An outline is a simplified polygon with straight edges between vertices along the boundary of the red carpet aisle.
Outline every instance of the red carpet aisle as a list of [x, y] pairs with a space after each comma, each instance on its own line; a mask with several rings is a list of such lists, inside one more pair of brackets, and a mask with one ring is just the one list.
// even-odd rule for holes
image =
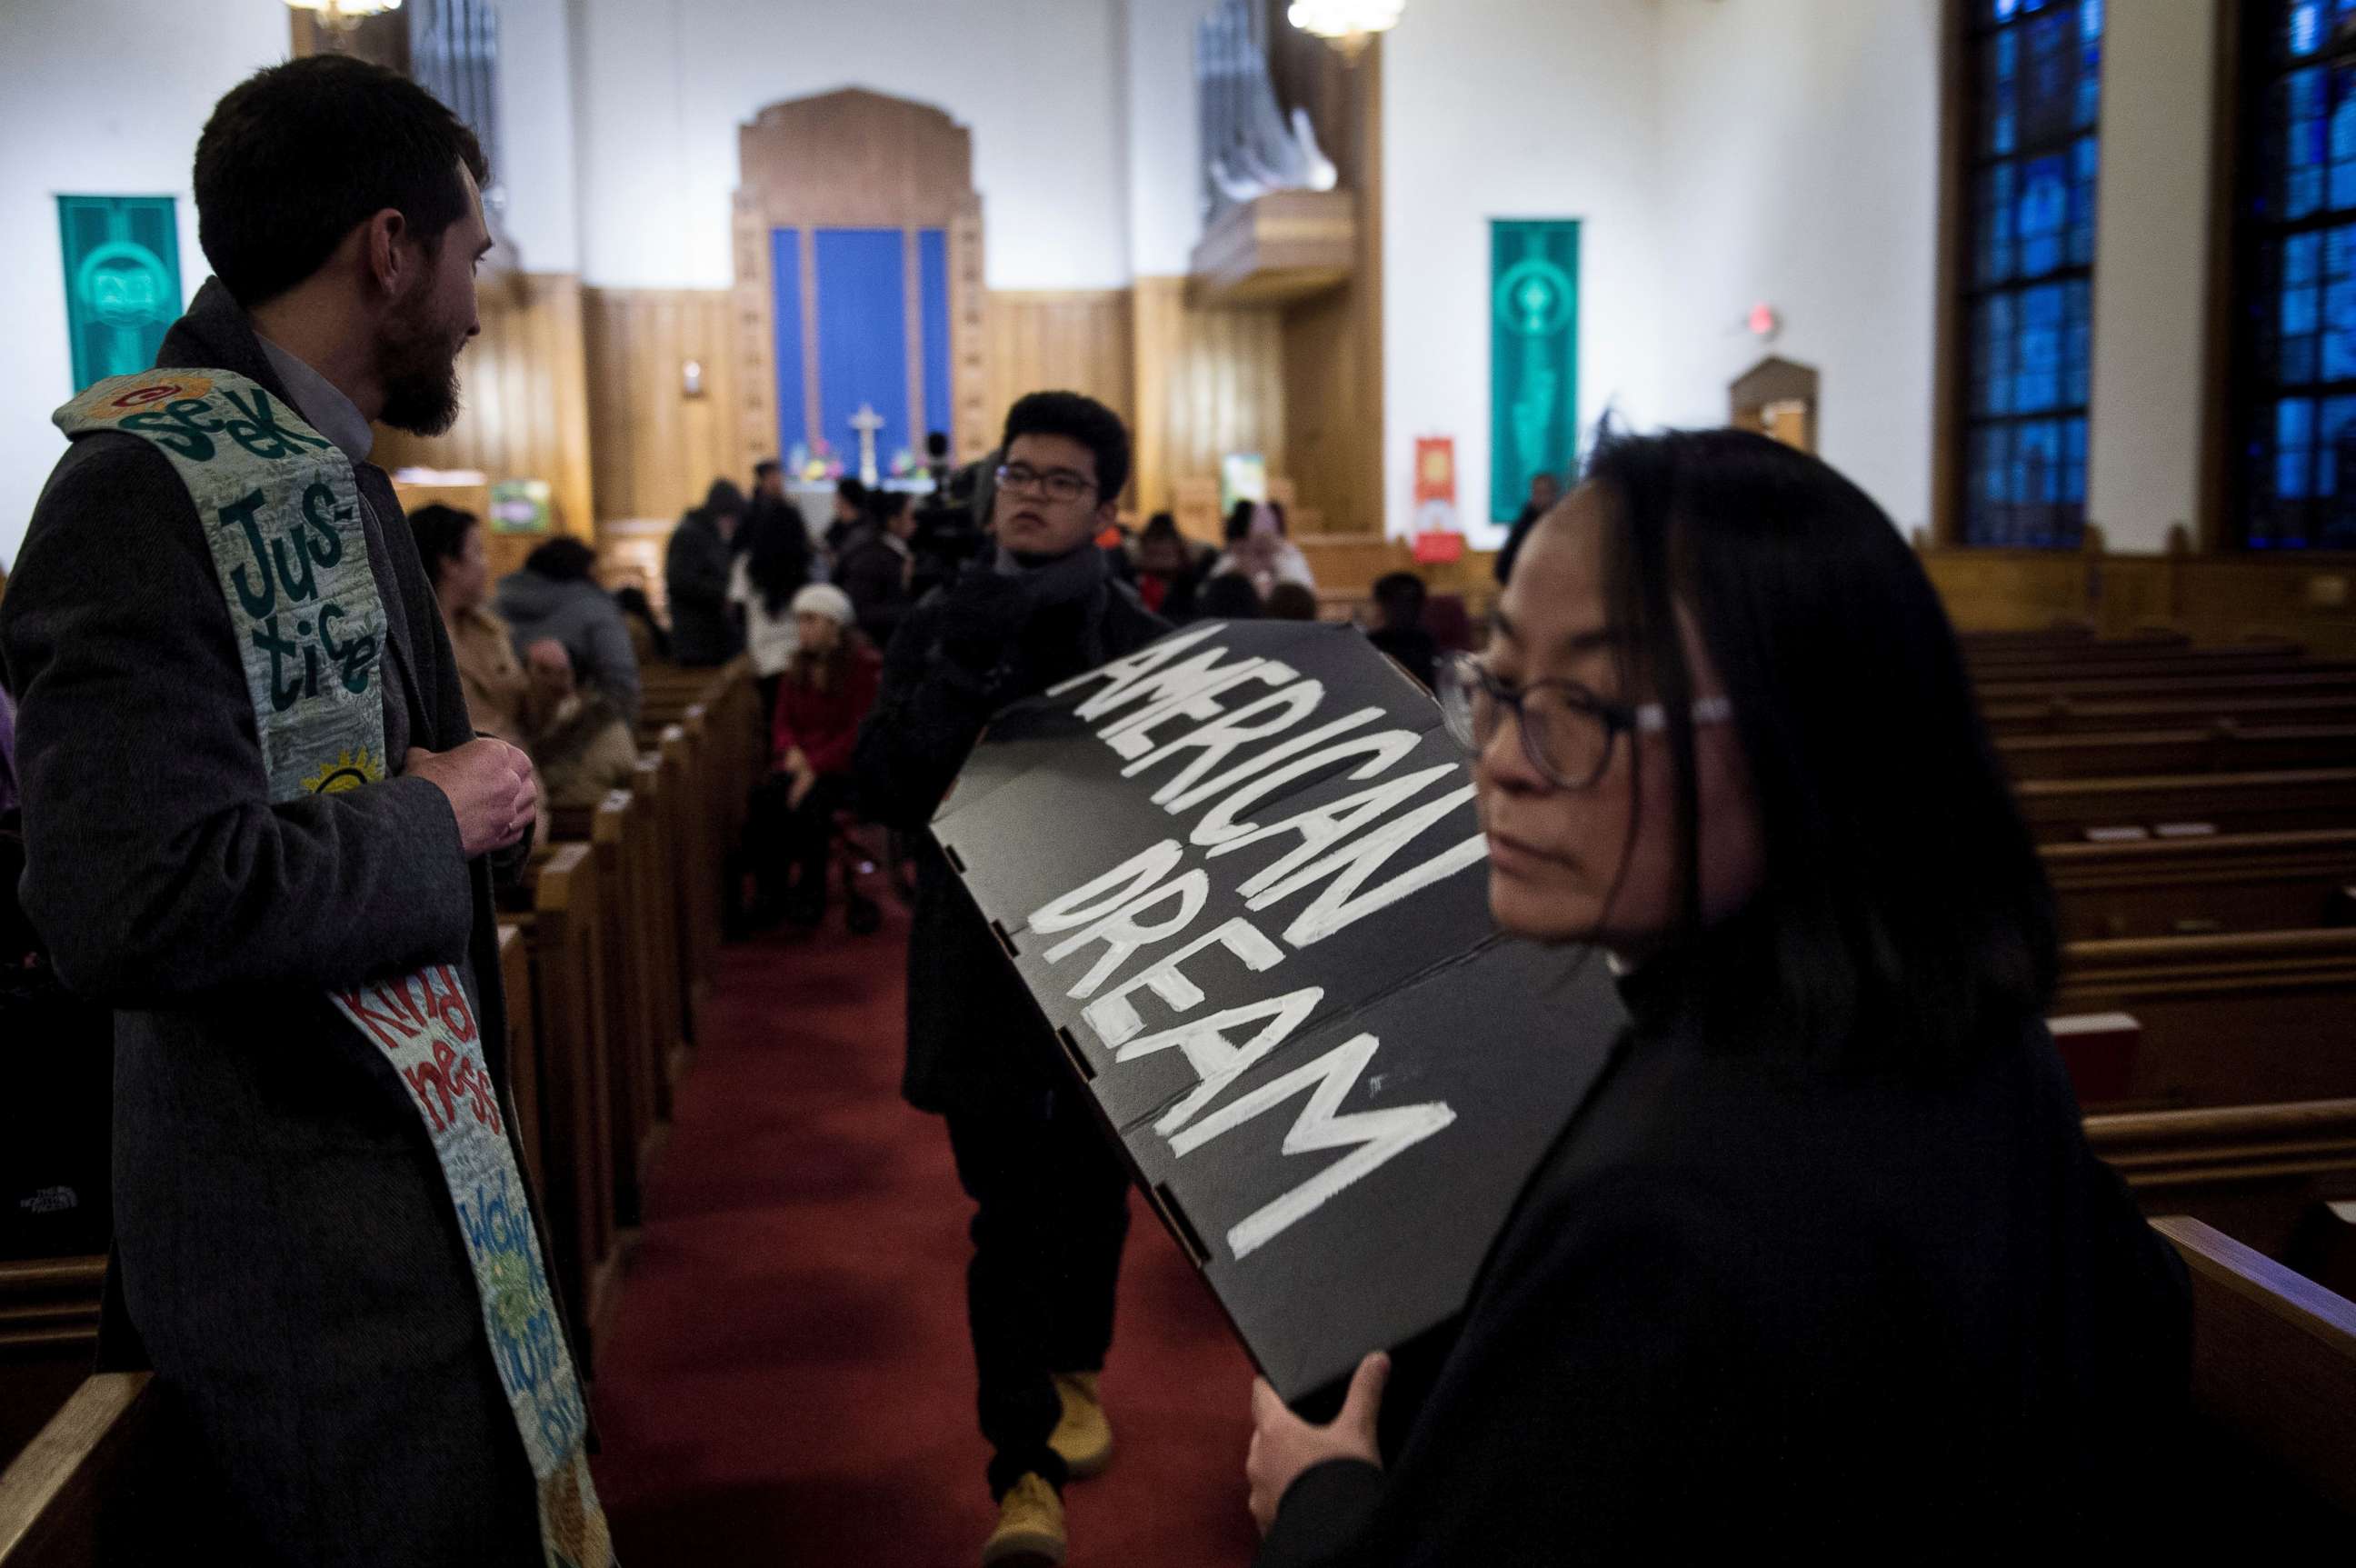
[[[605, 1447], [595, 1469], [626, 1565], [858, 1564], [864, 1568], [956, 1568], [971, 1563], [994, 1517], [984, 1488], [963, 1299], [967, 1212], [939, 1123], [898, 1101], [905, 922], [899, 913], [878, 937], [766, 940], [725, 950], [705, 1045], [685, 1085], [594, 1394]], [[1068, 1494], [1076, 1568], [1233, 1568], [1248, 1561], [1255, 1537], [1242, 1498], [1249, 1367], [1205, 1290], [1148, 1213], [1137, 1212], [1106, 1394], [1121, 1446], [1110, 1473]]]

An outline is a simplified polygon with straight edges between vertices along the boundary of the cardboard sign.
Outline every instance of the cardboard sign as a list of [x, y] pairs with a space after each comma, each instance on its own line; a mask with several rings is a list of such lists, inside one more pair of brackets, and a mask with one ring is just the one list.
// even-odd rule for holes
[[1600, 956], [1502, 939], [1487, 914], [1487, 869], [1467, 760], [1430, 699], [1350, 628], [1303, 623], [1200, 623], [999, 716], [934, 822], [933, 831], [1174, 1235], [1200, 1267], [1262, 1371], [1292, 1402], [1344, 1379], [1365, 1352], [1398, 1345], [1455, 1315], [1524, 1182], [1601, 1073], [1624, 1017]]

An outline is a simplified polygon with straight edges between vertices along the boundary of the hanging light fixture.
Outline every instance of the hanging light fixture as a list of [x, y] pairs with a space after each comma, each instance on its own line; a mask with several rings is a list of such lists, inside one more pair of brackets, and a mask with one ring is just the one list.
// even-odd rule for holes
[[367, 17], [400, 8], [402, 0], [285, 0], [292, 8], [317, 12], [322, 27], [339, 32], [348, 32]]
[[1373, 38], [1394, 27], [1400, 19], [1406, 0], [1292, 0], [1287, 17], [1294, 27], [1328, 40], [1348, 59], [1354, 61]]

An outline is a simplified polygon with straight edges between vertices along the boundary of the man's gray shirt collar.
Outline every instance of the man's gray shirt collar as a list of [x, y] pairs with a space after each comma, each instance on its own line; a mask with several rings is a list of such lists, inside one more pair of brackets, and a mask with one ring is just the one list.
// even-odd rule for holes
[[257, 332], [256, 339], [297, 410], [306, 423], [334, 443], [355, 465], [367, 462], [373, 446], [373, 428], [348, 397], [307, 363]]

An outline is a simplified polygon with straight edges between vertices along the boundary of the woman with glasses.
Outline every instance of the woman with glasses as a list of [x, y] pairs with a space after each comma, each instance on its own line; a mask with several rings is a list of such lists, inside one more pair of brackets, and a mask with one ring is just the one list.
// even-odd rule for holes
[[1955, 640], [1924, 574], [1879, 509], [1824, 464], [1755, 435], [1714, 432], [1606, 439], [1582, 487], [1531, 531], [1483, 656], [1442, 669], [1442, 711], [1474, 756], [1496, 921], [1512, 935], [1599, 946], [1615, 970], [1631, 1020], [1603, 1080], [1542, 1163], [1489, 1255], [1461, 1326], [1413, 1404], [1382, 1411], [1387, 1359], [1369, 1357], [1333, 1423], [1310, 1425], [1258, 1385], [1248, 1478], [1267, 1567], [1712, 1561], [1793, 1549], [1910, 1562], [2005, 1545], [2115, 1543], [2147, 1519], [2188, 1383], [2188, 1294], [2181, 1268], [2083, 1142], [2073, 1098], [2042, 1021], [2058, 960], [2051, 895], [1978, 717]]

